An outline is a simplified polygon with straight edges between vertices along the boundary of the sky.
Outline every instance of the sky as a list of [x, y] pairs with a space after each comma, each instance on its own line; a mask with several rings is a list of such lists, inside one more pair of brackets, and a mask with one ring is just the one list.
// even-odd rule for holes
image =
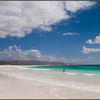
[[42, 60], [62, 62], [80, 64], [100, 64], [100, 1], [69, 1], [0, 1], [0, 60]]

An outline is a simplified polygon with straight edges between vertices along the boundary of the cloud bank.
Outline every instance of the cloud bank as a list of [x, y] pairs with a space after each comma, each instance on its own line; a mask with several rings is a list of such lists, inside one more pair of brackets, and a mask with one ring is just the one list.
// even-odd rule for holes
[[43, 54], [39, 51], [41, 50], [36, 49], [28, 50], [23, 50], [15, 45], [16, 46], [9, 46], [8, 48], [1, 51], [0, 52], [0, 61], [1, 61], [5, 60], [3, 61], [8, 60], [34, 60], [38, 61], [36, 60], [41, 61], [48, 61], [53, 62], [51, 61], [56, 62], [72, 63], [82, 63], [87, 61], [87, 59], [76, 59], [78, 58], [74, 59], [68, 59], [64, 57], [57, 57], [54, 55], [49, 55]]
[[52, 30], [51, 25], [53, 25], [62, 21], [63, 20], [67, 20], [71, 18], [71, 17], [68, 13], [68, 12], [75, 13], [79, 11], [80, 10], [84, 10], [89, 8], [95, 4], [95, 2], [85, 1], [0, 1], [0, 38], [4, 38], [8, 36], [15, 37], [23, 37], [32, 32], [32, 30], [37, 29], [45, 31], [50, 31]]
[[9, 48], [4, 50], [0, 51], [0, 60], [34, 60], [45, 61], [49, 61], [64, 62], [68, 62], [66, 61], [68, 60], [63, 57], [57, 57], [53, 55], [47, 55], [41, 54], [41, 52], [40, 51], [36, 49], [30, 50], [23, 50], [19, 48], [15, 45], [16, 46], [9, 46]]

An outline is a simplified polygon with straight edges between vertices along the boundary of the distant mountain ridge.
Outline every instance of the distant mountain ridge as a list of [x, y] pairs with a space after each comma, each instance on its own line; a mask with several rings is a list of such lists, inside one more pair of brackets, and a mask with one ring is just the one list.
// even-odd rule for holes
[[54, 62], [42, 61], [28, 60], [8, 60], [6, 61], [0, 61], [0, 65], [67, 65], [65, 63], [61, 62]]

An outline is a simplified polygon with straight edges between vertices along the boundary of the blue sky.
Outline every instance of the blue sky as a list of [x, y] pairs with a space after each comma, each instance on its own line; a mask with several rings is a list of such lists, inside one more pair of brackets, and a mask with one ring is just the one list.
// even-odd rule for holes
[[[99, 39], [100, 31], [100, 3], [99, 1], [91, 5], [91, 2], [87, 2], [85, 1], [84, 5], [82, 5], [83, 8], [80, 7], [76, 9], [75, 7], [79, 6], [78, 5], [74, 7], [72, 6], [74, 10], [73, 11], [66, 9], [66, 11], [70, 17], [71, 18], [62, 18], [61, 21], [51, 22], [54, 24], [48, 24], [46, 27], [40, 28], [41, 26], [35, 27], [37, 28], [31, 27], [32, 31], [27, 33], [27, 35], [22, 32], [24, 35], [25, 36], [15, 35], [17, 34], [21, 34], [21, 31], [13, 36], [12, 34], [14, 34], [12, 30], [7, 34], [3, 33], [0, 34], [0, 45], [1, 55], [6, 49], [6, 52], [10, 52], [9, 48], [10, 46], [12, 53], [13, 51], [12, 47], [13, 48], [16, 48], [22, 52], [36, 50], [47, 58], [47, 57], [51, 57], [52, 61], [56, 59], [60, 59], [58, 61], [63, 61], [63, 60], [68, 63], [82, 63], [80, 64], [87, 63], [96, 64], [100, 63], [100, 37]], [[5, 56], [3, 60], [6, 59], [6, 55], [7, 56], [9, 60], [10, 58], [4, 52]], [[90, 39], [92, 43], [85, 41], [88, 41]], [[2, 37], [3, 35], [1, 34], [5, 34], [4, 37]], [[6, 29], [6, 28], [10, 29], [7, 27], [3, 27]], [[89, 6], [85, 7], [87, 3], [87, 5]], [[96, 41], [96, 36], [98, 40]], [[43, 29], [46, 28], [47, 26], [47, 29]], [[29, 23], [31, 23], [30, 20]], [[11, 28], [13, 28], [12, 25]], [[86, 46], [85, 47], [85, 48], [82, 47]], [[53, 57], [52, 59], [52, 56], [55, 56]], [[43, 58], [42, 56], [41, 60]], [[0, 28], [2, 31], [1, 27]], [[23, 59], [25, 58], [20, 58]], [[1, 10], [1, 6], [0, 8]], [[11, 35], [10, 33], [11, 31]]]

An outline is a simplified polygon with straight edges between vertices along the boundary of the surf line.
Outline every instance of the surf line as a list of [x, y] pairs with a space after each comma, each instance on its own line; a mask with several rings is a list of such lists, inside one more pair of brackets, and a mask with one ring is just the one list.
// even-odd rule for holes
[[52, 88], [49, 92], [51, 94], [55, 96], [60, 99], [67, 99], [63, 97], [62, 97], [57, 94], [56, 94], [53, 92], [57, 89], [56, 88]]

